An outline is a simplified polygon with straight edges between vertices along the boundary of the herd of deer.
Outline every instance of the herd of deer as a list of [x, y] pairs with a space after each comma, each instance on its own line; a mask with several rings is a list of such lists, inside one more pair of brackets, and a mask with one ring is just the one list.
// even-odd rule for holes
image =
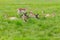
[[39, 19], [39, 14], [35, 14], [31, 11], [30, 11], [28, 16], [27, 11], [25, 8], [20, 8], [16, 10], [18, 10], [18, 15], [26, 22], [29, 17], [30, 19], [30, 17]]
[[[35, 14], [31, 11], [30, 11], [28, 16], [27, 14], [27, 10], [24, 8], [19, 8], [18, 11], [18, 15], [26, 22], [28, 18], [32, 18], [30, 17], [34, 18], [39, 19], [39, 14]], [[51, 14], [47, 13], [49, 14], [44, 14], [44, 11], [42, 11], [43, 16], [46, 17], [53, 17], [57, 14], [53, 13]]]
[[[23, 8], [18, 8], [17, 11], [19, 13], [17, 13], [19, 17], [20, 18], [21, 18], [26, 22], [28, 18], [34, 18], [39, 19], [40, 18], [39, 14], [34, 14], [32, 11], [28, 12], [27, 13], [27, 9]], [[46, 14], [45, 14], [43, 10], [42, 13], [43, 15], [41, 16], [48, 17], [55, 17], [56, 14], [55, 13], [49, 14], [50, 13]], [[16, 17], [8, 17], [10, 20], [14, 20], [18, 18]], [[8, 15], [6, 17], [6, 15], [3, 17], [7, 18]], [[28, 14], [29, 14], [29, 15], [28, 16]]]

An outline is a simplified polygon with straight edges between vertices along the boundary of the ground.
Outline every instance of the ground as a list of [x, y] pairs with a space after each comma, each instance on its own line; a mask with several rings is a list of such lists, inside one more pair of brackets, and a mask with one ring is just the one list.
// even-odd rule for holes
[[[0, 40], [60, 40], [60, 0], [52, 0], [54, 1], [50, 0], [44, 0], [46, 1], [42, 0], [28, 0], [30, 1], [26, 0], [0, 0]], [[29, 11], [34, 11], [32, 12], [36, 14], [37, 12], [40, 16], [40, 19], [30, 18], [29, 17], [28, 22], [24, 22], [21, 18], [19, 18], [17, 14], [17, 9], [20, 8], [27, 8], [29, 13]], [[43, 10], [46, 12], [44, 14], [50, 13], [49, 14], [55, 13], [56, 14], [55, 17], [50, 17], [44, 18], [44, 15], [43, 17], [41, 11]], [[8, 18], [12, 16], [17, 17], [17, 19], [15, 20], [11, 20]], [[7, 14], [8, 14], [9, 17], [5, 18], [4, 15]]]

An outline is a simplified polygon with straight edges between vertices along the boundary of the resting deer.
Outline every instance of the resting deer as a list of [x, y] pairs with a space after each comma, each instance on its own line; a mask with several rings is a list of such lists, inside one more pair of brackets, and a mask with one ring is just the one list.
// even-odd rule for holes
[[20, 8], [18, 9], [17, 9], [19, 14], [27, 12], [26, 11], [26, 9], [24, 8]]
[[22, 18], [26, 23], [28, 18], [29, 18], [27, 14], [28, 13], [24, 13], [22, 16]]
[[17, 9], [17, 11], [20, 18], [25, 12], [26, 14], [26, 9], [24, 8], [21, 8]]
[[30, 10], [29, 17], [37, 18], [38, 19], [39, 18], [39, 14], [33, 14], [32, 10], [31, 12]]

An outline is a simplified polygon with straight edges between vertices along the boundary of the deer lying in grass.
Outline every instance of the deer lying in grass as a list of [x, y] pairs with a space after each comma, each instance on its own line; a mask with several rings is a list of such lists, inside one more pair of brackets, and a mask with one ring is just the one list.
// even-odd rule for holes
[[20, 18], [25, 12], [26, 14], [26, 8], [21, 8], [17, 9], [17, 11]]
[[25, 13], [26, 11], [26, 9], [24, 8], [19, 8], [18, 10], [17, 8], [18, 14]]
[[39, 14], [36, 14], [36, 15], [31, 12], [30, 13], [28, 17], [27, 13], [24, 13], [21, 18], [26, 22], [28, 21], [28, 18], [32, 18], [31, 17], [39, 19]]
[[28, 18], [29, 18], [27, 14], [28, 13], [24, 13], [22, 16], [22, 18], [26, 23]]
[[37, 18], [38, 19], [39, 18], [39, 14], [33, 14], [33, 12], [31, 10], [29, 13], [29, 17]]

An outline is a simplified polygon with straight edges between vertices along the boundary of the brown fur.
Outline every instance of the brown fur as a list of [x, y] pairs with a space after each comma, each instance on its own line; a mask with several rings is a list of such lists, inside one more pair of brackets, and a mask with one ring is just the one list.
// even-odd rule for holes
[[29, 15], [31, 17], [39, 19], [37, 18], [39, 18], [39, 14], [33, 14], [33, 12], [30, 12]]

